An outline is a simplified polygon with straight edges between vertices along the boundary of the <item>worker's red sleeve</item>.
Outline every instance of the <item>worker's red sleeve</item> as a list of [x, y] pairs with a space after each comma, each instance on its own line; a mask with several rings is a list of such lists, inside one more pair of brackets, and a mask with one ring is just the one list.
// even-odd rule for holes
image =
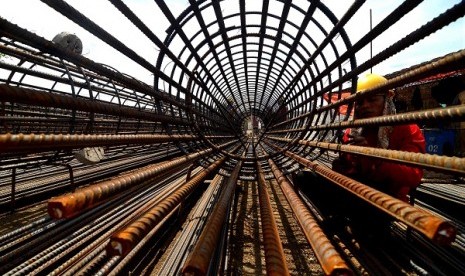
[[[344, 175], [351, 177], [355, 176], [360, 173], [359, 172], [359, 168], [360, 169], [358, 165], [359, 161], [357, 159], [358, 157], [349, 153], [347, 153], [341, 152], [339, 158], [336, 158], [332, 163], [332, 169]], [[343, 136], [342, 141], [344, 144], [348, 142], [349, 139], [350, 129], [346, 129]]]
[[[401, 199], [405, 198], [409, 190], [418, 186], [420, 183], [423, 176], [423, 169], [402, 164], [386, 161], [375, 161], [372, 169], [373, 173], [371, 177], [372, 181], [388, 183], [389, 187], [387, 188], [391, 194]], [[420, 129], [416, 125], [396, 126], [390, 136], [390, 144], [389, 149], [419, 153], [425, 153], [425, 139]], [[362, 167], [364, 167], [369, 164], [362, 164]]]
[[[420, 168], [411, 166], [373, 158], [369, 157], [357, 156], [347, 153], [341, 153], [340, 157], [333, 162], [333, 169], [348, 176], [354, 176], [366, 180], [390, 194], [402, 200], [406, 201], [408, 192], [420, 184], [424, 171]], [[405, 125], [401, 126], [395, 126], [389, 137], [389, 149], [394, 150], [421, 153], [425, 153], [425, 140], [421, 131], [417, 125]], [[343, 139], [344, 144], [348, 141], [349, 130], [345, 131]]]

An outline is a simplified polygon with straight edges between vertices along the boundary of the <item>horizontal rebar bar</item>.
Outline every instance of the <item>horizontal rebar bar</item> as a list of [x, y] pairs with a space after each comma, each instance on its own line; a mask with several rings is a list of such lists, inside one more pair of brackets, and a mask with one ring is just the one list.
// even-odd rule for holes
[[358, 127], [369, 126], [374, 125], [378, 126], [393, 125], [397, 125], [410, 123], [433, 122], [438, 122], [465, 121], [465, 106], [461, 105], [460, 105], [425, 110], [408, 112], [392, 115], [385, 115], [377, 117], [362, 119], [357, 119], [350, 121], [343, 121], [332, 123], [317, 125], [313, 125], [307, 128], [306, 127], [293, 129], [284, 129], [266, 132], [269, 134], [281, 134], [306, 131], [336, 129]]
[[107, 247], [107, 253], [111, 255], [119, 255], [124, 256], [131, 251], [132, 248], [154, 227], [179, 204], [211, 173], [219, 168], [226, 159], [226, 157], [222, 157], [211, 165], [195, 175], [180, 188], [174, 192], [131, 224], [123, 229], [113, 234]]
[[[85, 147], [110, 146], [129, 144], [150, 144], [163, 143], [173, 141], [188, 141], [199, 140], [198, 137], [191, 135], [181, 135], [175, 134], [171, 135], [157, 134], [0, 134], [0, 153], [7, 152], [28, 152], [28, 153], [52, 150], [69, 149]], [[231, 138], [231, 136], [205, 136], [209, 139], [218, 139]]]
[[[298, 144], [309, 146], [350, 153], [371, 157], [384, 160], [394, 161], [400, 163], [423, 167], [424, 168], [449, 172], [461, 175], [465, 175], [465, 158], [443, 156], [424, 153], [419, 153], [385, 149], [361, 146], [337, 144], [333, 143], [313, 141], [303, 140], [299, 140]], [[283, 138], [268, 136], [268, 138], [272, 140], [290, 143], [292, 140], [287, 138]]]
[[189, 163], [212, 152], [212, 149], [201, 151], [182, 157], [176, 158], [172, 160], [153, 165], [146, 166], [134, 172], [130, 173], [80, 189], [73, 193], [53, 198], [48, 201], [48, 211], [50, 216], [55, 219], [70, 218], [75, 216], [82, 212], [100, 204], [118, 193], [145, 181], [169, 170]]
[[233, 170], [230, 177], [227, 180], [216, 204], [199, 238], [189, 256], [182, 270], [183, 274], [188, 275], [206, 275], [208, 271], [208, 268], [214, 253], [218, 245], [218, 241], [220, 237], [220, 233], [224, 226], [227, 218], [226, 214], [234, 194], [234, 190], [237, 184], [238, 177], [243, 163], [239, 161]]
[[366, 90], [362, 93], [356, 93], [332, 103], [325, 105], [306, 113], [289, 119], [271, 126], [270, 129], [276, 128], [300, 120], [304, 119], [318, 113], [330, 110], [335, 110], [342, 105], [349, 104], [357, 100], [377, 93], [381, 91], [385, 91], [389, 89], [392, 89], [435, 74], [444, 72], [451, 70], [463, 69], [465, 62], [465, 49], [464, 49], [457, 52], [429, 63], [408, 71], [394, 78], [388, 80], [386, 83], [375, 86]]
[[275, 218], [272, 209], [269, 196], [266, 187], [266, 183], [263, 170], [260, 163], [257, 162], [258, 192], [259, 200], [262, 233], [265, 252], [265, 262], [267, 275], [290, 275], [285, 258], [281, 239], [278, 232]]
[[[336, 184], [391, 216], [410, 226], [417, 231], [423, 234], [430, 239], [439, 244], [449, 244], [454, 241], [456, 234], [456, 229], [452, 224], [439, 217], [432, 214], [370, 187], [364, 184], [332, 170], [316, 162], [308, 160], [296, 154], [289, 151], [283, 153], [306, 167], [314, 171], [323, 177]], [[282, 150], [282, 148], [269, 144], [272, 147], [278, 150]]]
[[315, 254], [321, 265], [326, 275], [352, 275], [352, 272], [344, 260], [339, 254], [318, 224], [316, 220], [296, 193], [288, 180], [277, 166], [272, 159], [268, 159], [268, 163], [276, 180], [281, 188], [295, 215], [307, 239], [311, 245]]
[[0, 84], [0, 101], [5, 102], [20, 103], [38, 106], [51, 107], [77, 110], [89, 112], [93, 112], [110, 115], [119, 116], [124, 116], [132, 118], [137, 118], [152, 121], [163, 122], [180, 125], [190, 125], [188, 121], [166, 115], [157, 114], [135, 108], [97, 101], [89, 101], [89, 99], [73, 97], [70, 95], [66, 95], [54, 94], [34, 89], [15, 87], [3, 84]]
[[28, 152], [28, 153], [52, 150], [68, 149], [86, 147], [109, 146], [127, 144], [151, 144], [168, 142], [173, 141], [188, 141], [197, 140], [198, 137], [191, 135], [168, 135], [146, 134], [2, 134], [0, 137], [0, 153], [5, 152]]

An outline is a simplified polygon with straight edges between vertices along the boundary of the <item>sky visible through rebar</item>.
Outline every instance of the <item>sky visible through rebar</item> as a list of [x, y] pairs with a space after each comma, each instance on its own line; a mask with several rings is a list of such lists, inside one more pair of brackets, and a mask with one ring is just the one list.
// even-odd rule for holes
[[[16, 0], [3, 2], [0, 11], [0, 16], [47, 39], [52, 40], [55, 35], [63, 31], [76, 34], [83, 41], [84, 47], [83, 55], [95, 61], [112, 66], [151, 85], [153, 77], [150, 72], [144, 69], [96, 38], [90, 33], [38, 0]], [[465, 19], [463, 18], [378, 65], [374, 70], [382, 74], [386, 74], [465, 48]], [[67, 0], [68, 3], [116, 37], [147, 60], [155, 63], [158, 53], [157, 47], [151, 42], [112, 6], [111, 2], [104, 0], [87, 1], [73, 0]], [[378, 53], [398, 40], [421, 26], [460, 1], [426, 0], [400, 21], [372, 42], [373, 54]], [[399, 0], [389, 1], [368, 0], [345, 28], [353, 44], [370, 30], [370, 8], [372, 13], [372, 25], [374, 26], [387, 16], [390, 12], [403, 2]], [[169, 23], [159, 8], [153, 0], [133, 0], [125, 2], [160, 39], [164, 39]], [[353, 1], [326, 0], [322, 1], [339, 19], [345, 13]], [[165, 2], [175, 16], [179, 15], [189, 4], [189, 0], [167, 0]], [[369, 47], [366, 47], [356, 55], [358, 60], [366, 60], [370, 54]], [[261, 1], [247, 1], [247, 8], [253, 9], [253, 6]], [[224, 5], [223, 10], [238, 8]], [[298, 5], [307, 1], [301, 0], [292, 2]], [[225, 3], [231, 2], [236, 5], [240, 1], [221, 1]], [[270, 1], [270, 5], [276, 5], [276, 1]], [[165, 69], [169, 69], [170, 64], [166, 64]], [[270, 11], [275, 7], [270, 6]], [[210, 15], [204, 15], [205, 19]]]

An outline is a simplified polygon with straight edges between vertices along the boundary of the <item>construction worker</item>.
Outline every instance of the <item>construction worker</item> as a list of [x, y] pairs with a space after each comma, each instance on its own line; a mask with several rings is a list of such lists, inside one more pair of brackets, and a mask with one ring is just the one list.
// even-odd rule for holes
[[[407, 202], [409, 192], [420, 184], [423, 173], [423, 169], [402, 164], [344, 153], [341, 153], [340, 157], [333, 162], [333, 169], [343, 174], [356, 179], [390, 195], [399, 199]], [[419, 127], [415, 124], [408, 125], [388, 126], [368, 126], [357, 129], [347, 129], [344, 134], [343, 139], [343, 143], [348, 144], [387, 149], [420, 153], [425, 153], [425, 139]], [[393, 101], [394, 92], [390, 90], [381, 92], [358, 100], [355, 104], [355, 111], [354, 115], [355, 119], [363, 119], [395, 114], [395, 107]], [[382, 76], [374, 74], [368, 74], [358, 80], [357, 87], [357, 93], [385, 83], [388, 80]]]
[[[310, 198], [322, 215], [327, 218], [323, 221], [328, 228], [339, 227], [345, 224], [360, 233], [371, 233], [388, 231], [391, 218], [352, 194], [333, 184], [311, 171], [302, 171], [294, 175], [294, 185]], [[404, 201], [408, 201], [408, 193], [419, 185], [423, 174], [422, 169], [388, 161], [346, 153], [341, 153], [339, 157], [333, 161], [333, 170], [359, 181], [378, 190]], [[425, 140], [421, 131], [416, 124], [389, 126], [366, 126], [361, 128], [345, 130], [342, 141], [345, 144], [412, 152], [425, 152]], [[382, 91], [382, 92], [362, 98], [355, 103], [354, 119], [363, 119], [395, 114], [395, 107], [392, 99], [394, 95], [393, 91]], [[357, 84], [357, 92], [372, 88], [388, 81], [385, 77], [373, 74], [369, 74], [360, 78]]]

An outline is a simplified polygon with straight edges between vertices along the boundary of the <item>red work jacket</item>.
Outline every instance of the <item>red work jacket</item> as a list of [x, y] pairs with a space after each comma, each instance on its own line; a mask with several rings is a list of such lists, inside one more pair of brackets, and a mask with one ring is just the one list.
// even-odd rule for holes
[[[416, 187], [420, 184], [423, 174], [423, 170], [419, 168], [387, 161], [345, 153], [341, 153], [338, 165], [333, 166], [333, 169], [341, 173], [358, 180], [390, 195], [404, 201], [408, 201], [407, 196], [411, 189]], [[425, 153], [425, 139], [421, 131], [417, 125], [408, 125], [394, 126], [392, 131], [389, 136], [389, 145], [388, 149], [394, 150]], [[367, 135], [362, 134], [367, 141], [370, 147], [377, 147], [377, 131]], [[345, 144], [349, 139], [350, 128], [344, 132], [343, 141]]]

